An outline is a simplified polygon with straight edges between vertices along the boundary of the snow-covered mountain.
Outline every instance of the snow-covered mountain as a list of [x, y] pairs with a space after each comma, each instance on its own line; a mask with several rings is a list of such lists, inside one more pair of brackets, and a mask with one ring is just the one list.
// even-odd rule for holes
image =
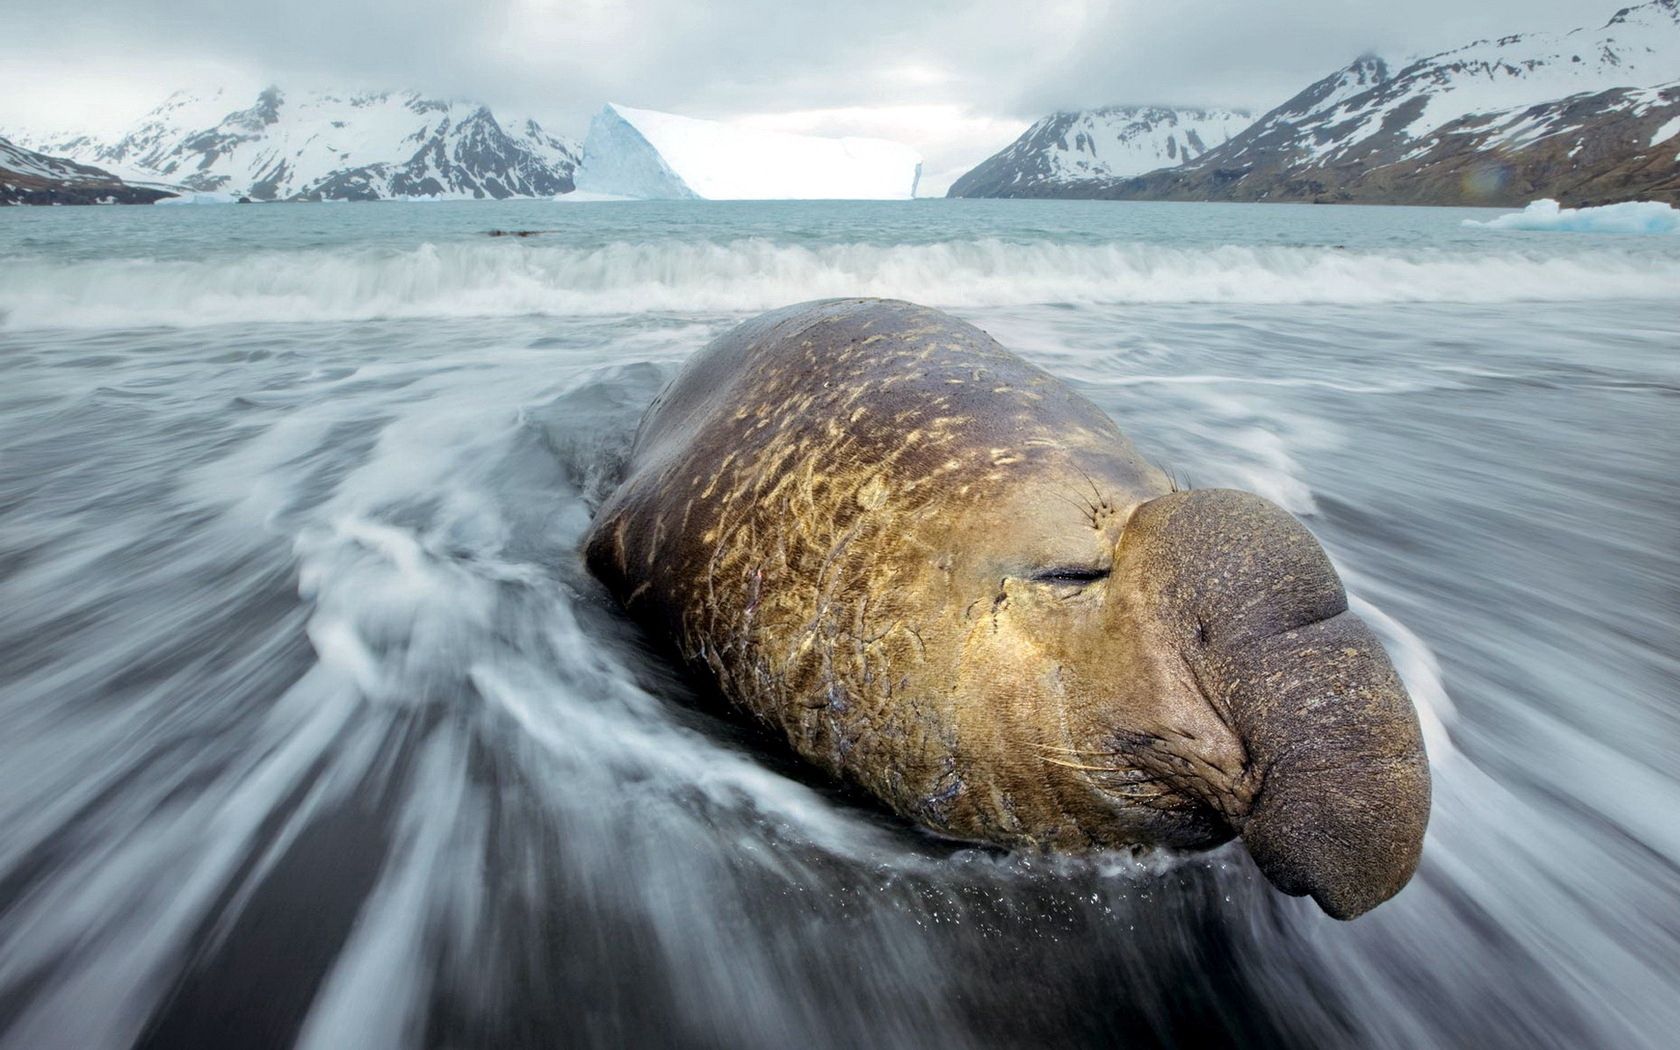
[[766, 199], [905, 199], [913, 197], [921, 168], [920, 156], [906, 146], [884, 140], [861, 138], [830, 138], [765, 131], [608, 103], [591, 122], [576, 177], [578, 191], [643, 199], [697, 198], [723, 200]]
[[1036, 122], [1014, 142], [954, 182], [947, 193], [953, 197], [1006, 197], [1057, 196], [1068, 187], [1092, 181], [1127, 177], [1188, 162], [1229, 140], [1253, 122], [1253, 115], [1241, 110], [1178, 108], [1147, 106], [1111, 106], [1091, 110], [1055, 113]]
[[0, 138], [0, 205], [51, 204], [152, 203], [171, 196], [167, 191], [153, 187], [128, 185], [107, 171], [26, 149], [4, 138]]
[[249, 197], [256, 200], [321, 199], [365, 200], [410, 197], [482, 198], [549, 197], [571, 190], [578, 148], [529, 119], [501, 122], [483, 105], [426, 98], [414, 93], [286, 93], [272, 86], [259, 94], [253, 104], [236, 109], [224, 92], [176, 93], [149, 114], [131, 132], [112, 142], [79, 135], [32, 140], [34, 148], [106, 167], [123, 176], [178, 184], [191, 190]]
[[1189, 163], [1130, 178], [1108, 178], [1085, 183], [1065, 195], [1137, 199], [1362, 201], [1372, 203], [1513, 204], [1548, 195], [1576, 205], [1642, 198], [1680, 201], [1680, 172], [1663, 131], [1680, 112], [1680, 0], [1655, 0], [1617, 11], [1604, 22], [1562, 33], [1528, 33], [1475, 42], [1398, 66], [1369, 55], [1316, 82], [1236, 135]]
[[1621, 9], [1598, 29], [1581, 28], [1565, 33], [1531, 33], [1480, 41], [1414, 61], [1391, 74], [1380, 60], [1365, 59], [1315, 85], [1256, 122], [1243, 143], [1234, 144], [1225, 156], [1232, 161], [1262, 152], [1298, 164], [1331, 164], [1389, 147], [1394, 141], [1423, 144], [1431, 133], [1470, 114], [1505, 115], [1572, 96], [1624, 87], [1646, 87], [1680, 78], [1680, 0], [1656, 0], [1638, 7]]

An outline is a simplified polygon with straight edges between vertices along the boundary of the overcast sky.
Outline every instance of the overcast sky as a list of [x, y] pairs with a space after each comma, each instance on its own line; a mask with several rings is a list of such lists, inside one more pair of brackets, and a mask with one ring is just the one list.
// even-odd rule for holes
[[62, 5], [30, 0], [0, 0], [0, 129], [121, 131], [175, 88], [216, 84], [253, 92], [269, 81], [290, 87], [397, 88], [485, 101], [498, 111], [529, 113], [561, 133], [581, 138], [590, 114], [606, 101], [791, 130], [878, 135], [906, 142], [923, 152], [929, 188], [938, 189], [1051, 110], [1115, 103], [1217, 104], [1264, 110], [1367, 50], [1394, 57], [1439, 51], [1481, 37], [1603, 23], [1622, 4], [1589, 0], [1040, 0], [462, 0], [292, 0], [254, 5], [224, 0], [78, 0]]

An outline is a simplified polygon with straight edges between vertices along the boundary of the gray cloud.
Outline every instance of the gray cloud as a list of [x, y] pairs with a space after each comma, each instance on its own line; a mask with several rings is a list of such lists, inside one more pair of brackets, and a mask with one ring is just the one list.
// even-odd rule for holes
[[[1368, 49], [1391, 55], [1439, 50], [1482, 36], [1603, 22], [1618, 6], [1569, 0], [1414, 0], [1406, 4], [1360, 0], [1187, 0], [1177, 3], [1089, 0], [933, 2], [745, 0], [635, 0], [493, 0], [429, 5], [418, 0], [292, 0], [280, 5], [236, 5], [210, 0], [80, 0], [71, 6], [0, 0], [0, 57], [28, 88], [0, 102], [0, 125], [59, 126], [54, 114], [142, 109], [175, 87], [224, 70], [249, 80], [306, 86], [399, 87], [474, 99], [544, 117], [562, 131], [580, 135], [589, 114], [607, 99], [713, 117], [846, 110], [845, 125], [855, 131], [870, 107], [896, 107], [897, 117], [881, 127], [929, 152], [930, 169], [970, 163], [1003, 144], [1025, 122], [1053, 109], [1125, 102], [1224, 104], [1266, 108]], [[902, 118], [913, 111], [928, 114], [920, 134]], [[821, 131], [825, 119], [813, 116], [805, 125]]]

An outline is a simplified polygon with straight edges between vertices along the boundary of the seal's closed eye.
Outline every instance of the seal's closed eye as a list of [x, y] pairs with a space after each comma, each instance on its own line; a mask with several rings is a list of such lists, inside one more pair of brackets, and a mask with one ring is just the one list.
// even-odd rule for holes
[[1069, 586], [1082, 586], [1108, 577], [1112, 571], [1108, 568], [1089, 566], [1057, 566], [1036, 572], [1029, 578], [1036, 582]]

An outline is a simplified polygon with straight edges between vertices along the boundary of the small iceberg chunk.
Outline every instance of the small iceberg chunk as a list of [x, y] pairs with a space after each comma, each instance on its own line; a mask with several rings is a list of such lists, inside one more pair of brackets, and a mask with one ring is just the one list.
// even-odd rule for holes
[[1530, 203], [1523, 211], [1500, 216], [1487, 221], [1465, 220], [1463, 225], [1483, 228], [1621, 234], [1655, 234], [1680, 233], [1680, 209], [1660, 202], [1629, 202], [1577, 209], [1563, 208], [1554, 199], [1542, 199]]
[[213, 191], [195, 191], [172, 187], [171, 190], [177, 195], [156, 201], [155, 205], [166, 206], [248, 203], [248, 199], [241, 202], [240, 195], [231, 192]]

